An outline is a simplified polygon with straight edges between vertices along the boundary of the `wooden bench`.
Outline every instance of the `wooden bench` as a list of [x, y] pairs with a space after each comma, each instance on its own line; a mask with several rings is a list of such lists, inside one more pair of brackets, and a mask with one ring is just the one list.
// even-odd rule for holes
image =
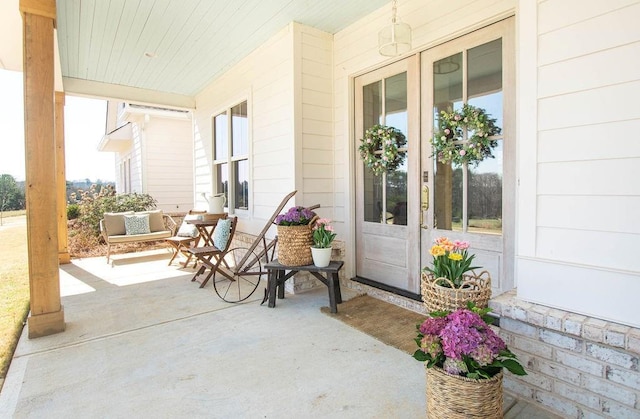
[[[318, 267], [314, 265], [308, 265], [292, 267], [280, 264], [277, 259], [264, 265], [268, 272], [268, 282], [267, 286], [268, 302], [268, 307], [274, 308], [276, 304], [276, 292], [279, 299], [284, 299], [284, 285], [285, 281], [297, 273], [303, 271], [309, 272], [324, 284], [328, 289], [331, 313], [337, 313], [337, 304], [342, 303], [341, 293], [339, 279], [339, 271], [343, 265], [344, 261], [331, 261], [327, 267]], [[326, 274], [326, 278], [321, 274]]]
[[[100, 231], [108, 247], [107, 252], [107, 263], [109, 263], [111, 247], [114, 244], [154, 241], [161, 240], [174, 236], [177, 224], [172, 217], [162, 212], [162, 210], [150, 210], [152, 211], [109, 213], [105, 213], [100, 221]], [[142, 234], [126, 234], [124, 215], [144, 215], [149, 214], [149, 222], [150, 232]]]

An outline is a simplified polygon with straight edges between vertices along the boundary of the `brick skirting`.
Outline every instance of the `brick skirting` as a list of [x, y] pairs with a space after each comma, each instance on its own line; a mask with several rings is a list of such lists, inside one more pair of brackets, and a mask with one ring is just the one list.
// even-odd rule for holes
[[505, 373], [505, 389], [522, 397], [530, 399], [567, 418], [640, 418], [640, 371], [638, 363], [640, 356], [640, 329], [622, 325], [522, 301], [516, 297], [515, 290], [491, 299], [490, 305], [492, 312], [500, 316], [500, 335], [525, 366], [529, 375], [520, 377]]

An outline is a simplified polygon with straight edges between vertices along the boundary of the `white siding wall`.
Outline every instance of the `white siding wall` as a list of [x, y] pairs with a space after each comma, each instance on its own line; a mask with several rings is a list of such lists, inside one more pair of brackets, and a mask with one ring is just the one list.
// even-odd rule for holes
[[[518, 204], [520, 209], [518, 251], [518, 296], [530, 301], [640, 327], [640, 309], [635, 301], [640, 292], [640, 228], [635, 221], [640, 211], [640, 184], [636, 170], [640, 165], [640, 101], [640, 27], [636, 24], [640, 11], [640, 2], [636, 0], [620, 0], [605, 2], [585, 2], [578, 0], [557, 0], [539, 1], [536, 8], [522, 0], [522, 7], [530, 9], [519, 18], [534, 20], [538, 25], [525, 22], [519, 26], [521, 40], [519, 62], [522, 72], [538, 79], [519, 80], [522, 91], [520, 98], [520, 194]], [[537, 125], [526, 110], [537, 106]]]
[[295, 171], [302, 176], [302, 182], [297, 182], [299, 191], [303, 192], [301, 204], [306, 205], [320, 204], [321, 208], [316, 211], [323, 217], [333, 219], [334, 191], [334, 168], [333, 105], [333, 35], [302, 25], [294, 24], [295, 32], [294, 45], [296, 112], [296, 136], [302, 141], [296, 141], [296, 145], [301, 151], [301, 156], [298, 156], [297, 163], [301, 166]]
[[[335, 174], [335, 203], [334, 216], [337, 221], [336, 228], [340, 237], [347, 241], [348, 257], [345, 269], [347, 278], [354, 275], [354, 251], [348, 244], [353, 242], [354, 221], [353, 182], [354, 164], [358, 164], [359, 160], [355, 153], [355, 140], [353, 136], [353, 77], [394, 61], [378, 55], [377, 36], [379, 30], [389, 24], [391, 8], [386, 6], [355, 23], [334, 36], [334, 78]], [[516, 4], [516, 0], [480, 0], [472, 2], [465, 2], [445, 0], [407, 0], [398, 2], [398, 16], [412, 27], [412, 49], [417, 53], [471, 31], [483, 27], [514, 14]]]
[[153, 117], [145, 124], [146, 152], [145, 158], [146, 166], [145, 176], [147, 180], [145, 193], [149, 194], [158, 201], [157, 207], [167, 212], [186, 212], [193, 208], [194, 204], [193, 179], [193, 157], [192, 124], [190, 120], [183, 120], [157, 117]]
[[144, 144], [144, 131], [143, 131], [140, 123], [133, 123], [132, 125], [133, 143], [131, 153], [127, 156], [131, 159], [130, 162], [131, 168], [130, 172], [131, 180], [131, 192], [144, 193], [143, 176], [143, 161], [142, 156]]
[[[247, 57], [209, 85], [196, 98], [196, 109], [194, 113], [195, 191], [199, 206], [206, 206], [199, 193], [212, 193], [213, 176], [211, 172], [213, 152], [212, 137], [212, 116], [244, 100], [248, 100], [251, 175], [249, 215], [241, 214], [240, 231], [248, 233], [258, 233], [262, 228], [284, 196], [296, 188], [296, 181], [294, 177], [296, 157], [294, 113], [294, 82], [293, 39], [294, 23], [286, 27]], [[293, 205], [296, 201], [292, 199], [289, 204]]]

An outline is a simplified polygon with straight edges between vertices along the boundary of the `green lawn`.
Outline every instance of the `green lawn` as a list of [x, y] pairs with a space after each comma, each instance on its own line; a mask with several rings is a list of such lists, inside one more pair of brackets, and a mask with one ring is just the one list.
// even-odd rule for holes
[[5, 377], [9, 366], [14, 349], [23, 327], [23, 323], [28, 312], [29, 293], [26, 227], [24, 223], [14, 225], [15, 220], [5, 212], [2, 216], [2, 226], [0, 230], [0, 305], [1, 309], [0, 314], [0, 382]]

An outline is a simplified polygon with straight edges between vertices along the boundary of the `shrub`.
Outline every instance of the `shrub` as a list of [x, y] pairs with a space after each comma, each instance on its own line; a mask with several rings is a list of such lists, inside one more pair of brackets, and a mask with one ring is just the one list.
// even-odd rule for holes
[[80, 213], [80, 208], [78, 204], [74, 203], [67, 205], [67, 219], [70, 220], [76, 219], [79, 217]]
[[116, 195], [114, 187], [110, 185], [106, 186], [101, 186], [99, 192], [97, 185], [92, 185], [89, 191], [79, 191], [79, 194], [72, 194], [71, 199], [77, 201], [80, 209], [80, 213], [78, 220], [82, 229], [90, 231], [96, 236], [100, 236], [99, 223], [105, 212], [141, 211], [155, 209], [157, 200], [147, 194], [138, 194], [136, 193]]

